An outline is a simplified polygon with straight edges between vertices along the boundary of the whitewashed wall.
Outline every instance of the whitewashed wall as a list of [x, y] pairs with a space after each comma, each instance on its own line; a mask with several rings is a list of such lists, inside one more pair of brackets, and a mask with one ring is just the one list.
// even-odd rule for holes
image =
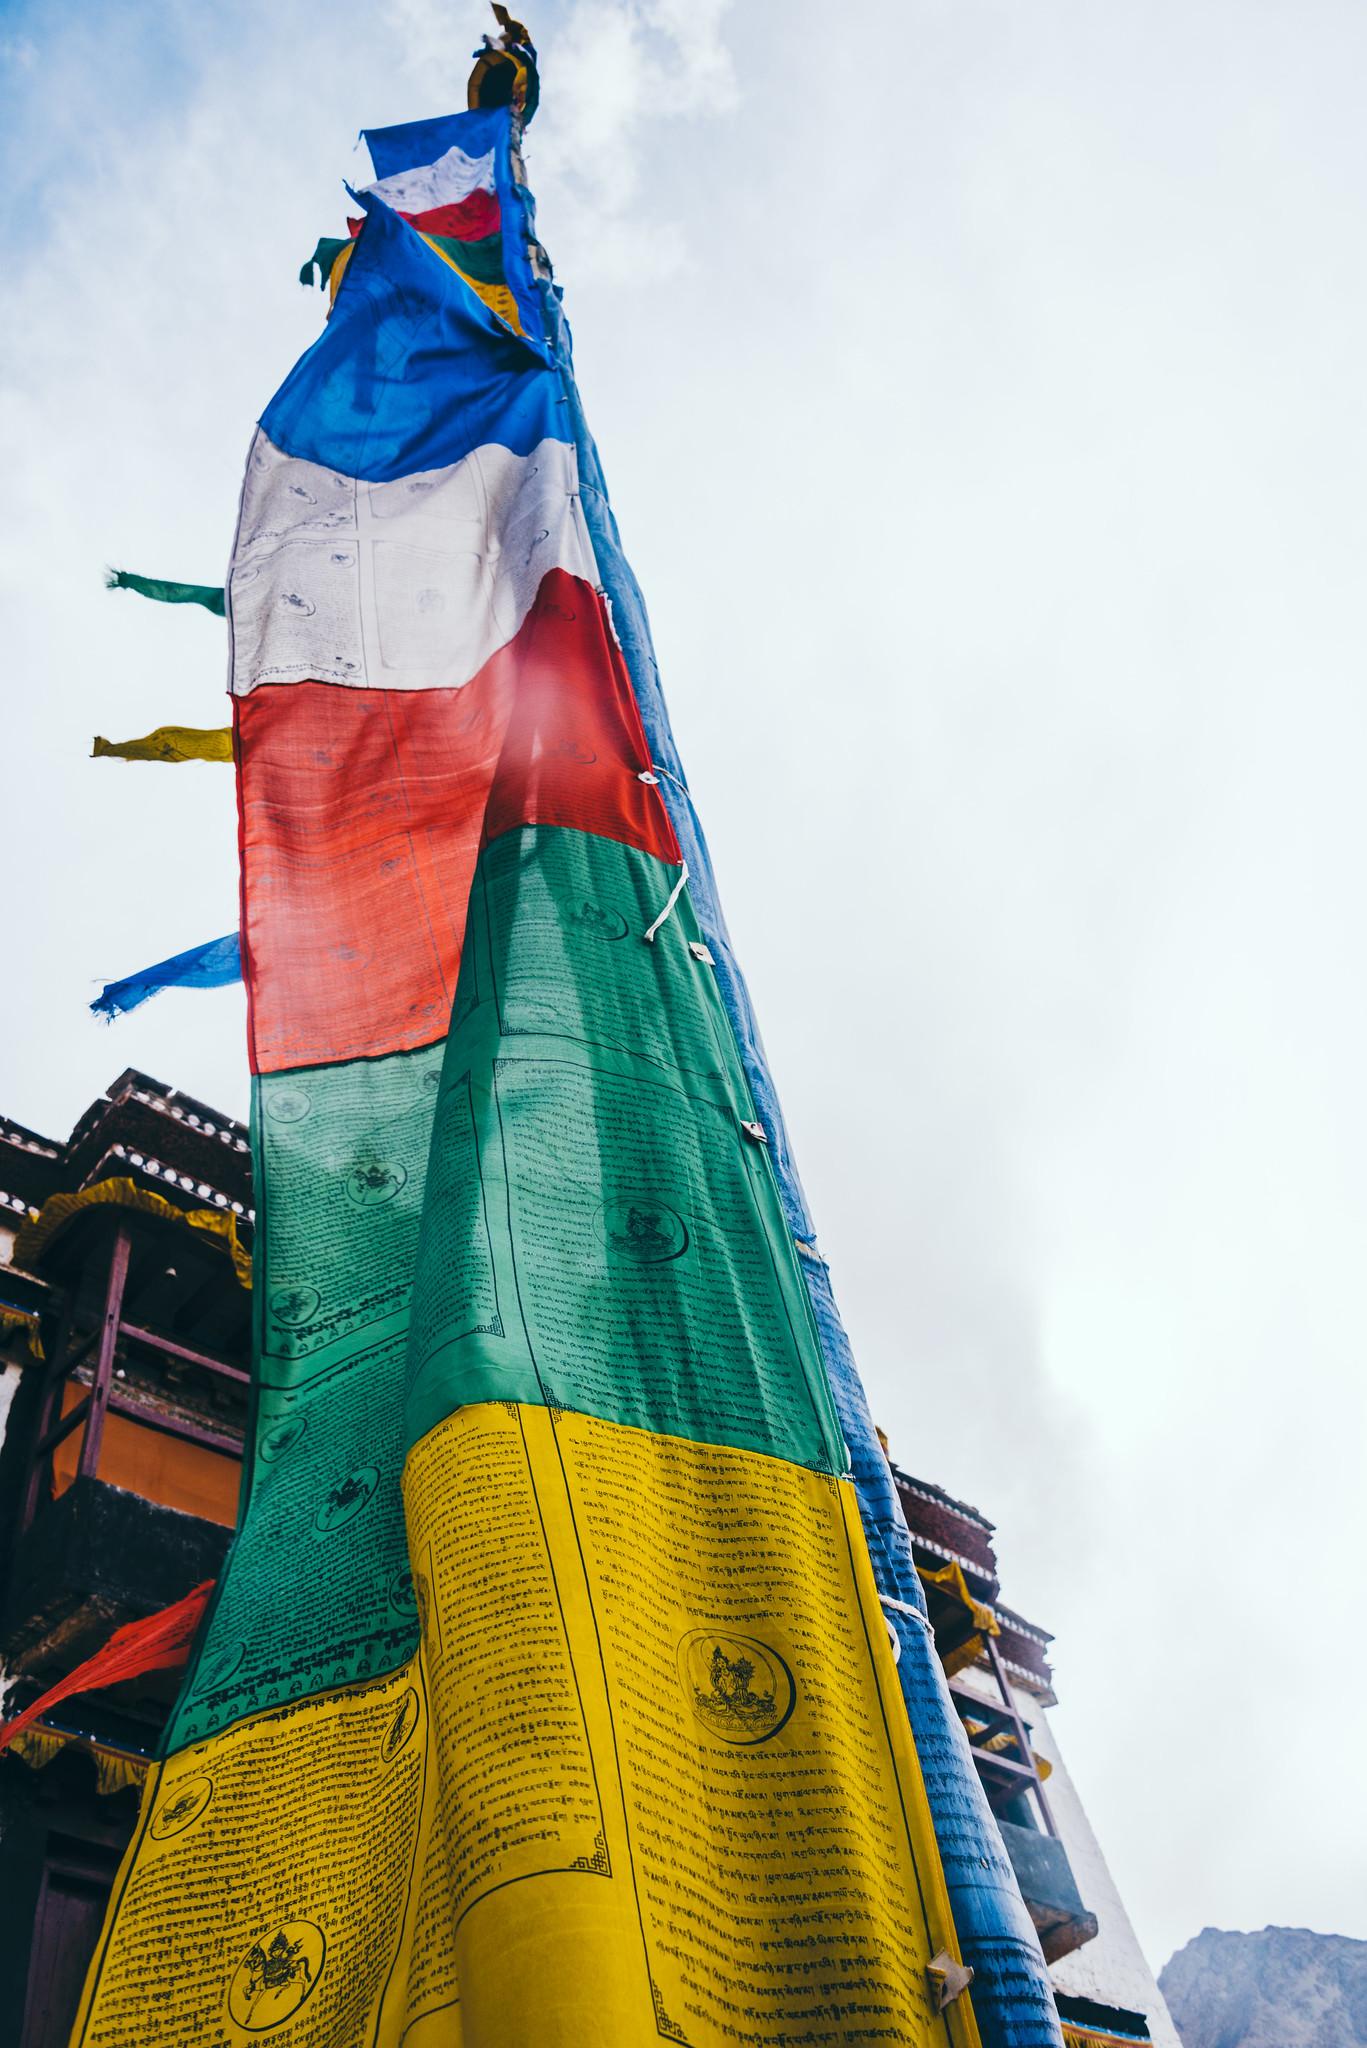
[[1139, 1942], [1077, 1792], [1063, 1762], [1044, 1710], [1022, 1695], [1019, 1702], [1031, 1724], [1031, 1738], [1037, 1754], [1054, 1766], [1045, 1788], [1057, 1829], [1066, 1849], [1085, 1907], [1097, 1916], [1099, 1936], [1050, 1967], [1052, 1977], [1059, 1991], [1145, 2012], [1156, 2048], [1181, 2048], [1180, 2039]]
[[[1181, 2048], [1181, 2042], [1076, 1790], [1064, 1764], [1044, 1708], [1024, 1690], [1016, 1690], [1015, 1699], [1037, 1755], [1053, 1766], [1045, 1787], [1054, 1822], [1066, 1850], [1084, 1907], [1098, 1918], [1099, 1935], [1049, 1968], [1058, 1991], [1145, 2013], [1155, 2048]], [[985, 1669], [976, 1666], [959, 1674], [956, 1682], [980, 1693], [987, 1702], [998, 1698], [994, 1680]]]

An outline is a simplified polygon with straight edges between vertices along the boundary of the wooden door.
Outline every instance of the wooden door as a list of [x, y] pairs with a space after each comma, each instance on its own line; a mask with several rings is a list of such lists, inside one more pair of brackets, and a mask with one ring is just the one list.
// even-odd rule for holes
[[120, 1858], [115, 1850], [96, 1843], [50, 1835], [35, 1917], [23, 2023], [18, 2048], [67, 2048], [87, 1968], [94, 1950]]

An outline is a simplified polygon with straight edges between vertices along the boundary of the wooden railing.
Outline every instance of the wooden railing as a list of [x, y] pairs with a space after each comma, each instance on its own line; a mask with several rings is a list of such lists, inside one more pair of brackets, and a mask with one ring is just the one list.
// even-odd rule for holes
[[[77, 1429], [83, 1432], [76, 1477], [97, 1476], [107, 1414], [114, 1413], [137, 1425], [241, 1461], [243, 1453], [240, 1438], [155, 1410], [120, 1393], [115, 1383], [115, 1361], [120, 1341], [125, 1339], [179, 1364], [191, 1366], [246, 1388], [249, 1373], [220, 1359], [189, 1348], [122, 1318], [132, 1247], [129, 1225], [122, 1223], [116, 1227], [101, 1319], [93, 1330], [72, 1343], [74, 1288], [66, 1290], [57, 1318], [56, 1333], [44, 1370], [36, 1432], [20, 1516], [21, 1531], [32, 1523], [42, 1499], [48, 1460], [55, 1449]], [[64, 1388], [94, 1350], [96, 1359], [85, 1396], [61, 1414]]]

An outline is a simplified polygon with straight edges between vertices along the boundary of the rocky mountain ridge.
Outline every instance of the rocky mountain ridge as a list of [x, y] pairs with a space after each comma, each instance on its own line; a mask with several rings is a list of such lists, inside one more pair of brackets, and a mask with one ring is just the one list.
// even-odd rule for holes
[[1303, 1929], [1269, 1927], [1259, 1932], [1231, 1932], [1207, 1928], [1169, 1960], [1158, 1981], [1185, 2048], [1367, 2048], [1367, 1942]]

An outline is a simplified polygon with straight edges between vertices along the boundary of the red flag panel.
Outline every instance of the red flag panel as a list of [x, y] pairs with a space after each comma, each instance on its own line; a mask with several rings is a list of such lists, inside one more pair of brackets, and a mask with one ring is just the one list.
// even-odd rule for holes
[[590, 586], [557, 569], [544, 578], [527, 625], [516, 643], [516, 678], [504, 742], [488, 806], [485, 840], [524, 824], [563, 826], [619, 840], [676, 865], [682, 857], [657, 787], [639, 780], [650, 768], [649, 751], [623, 657], [610, 629], [601, 597]]
[[106, 1643], [12, 1719], [0, 1725], [0, 1751], [7, 1747], [14, 1737], [67, 1698], [102, 1689], [157, 1670], [177, 1668], [186, 1662], [214, 1584], [213, 1580], [202, 1582], [175, 1604], [115, 1629]]
[[459, 965], [471, 879], [482, 842], [526, 822], [560, 825], [622, 840], [673, 864], [680, 855], [657, 789], [638, 780], [649, 763], [638, 712], [598, 594], [558, 569], [548, 574], [519, 633], [461, 690], [374, 691], [314, 682], [262, 686], [237, 704], [244, 963], [254, 1067], [264, 1072], [379, 1055], [432, 1042], [446, 1031]]
[[[422, 211], [401, 213], [400, 217], [427, 234], [468, 241], [481, 240], [498, 231], [501, 218], [499, 201], [493, 193], [476, 191], [460, 202], [442, 205]], [[362, 218], [348, 217], [347, 224], [350, 235], [355, 238], [364, 224]]]

